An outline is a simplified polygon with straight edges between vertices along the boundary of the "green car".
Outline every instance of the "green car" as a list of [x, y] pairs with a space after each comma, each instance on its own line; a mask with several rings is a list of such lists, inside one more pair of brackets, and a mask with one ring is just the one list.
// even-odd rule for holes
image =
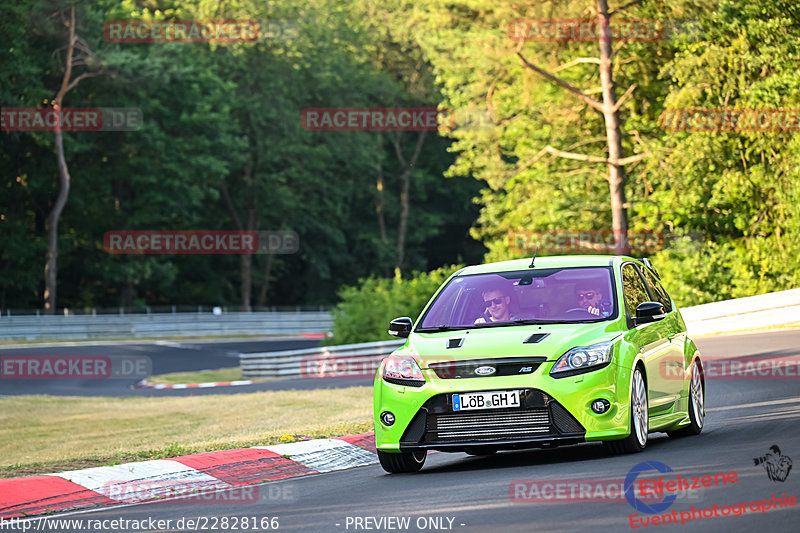
[[453, 274], [438, 290], [414, 324], [408, 316], [391, 321], [388, 332], [408, 342], [381, 362], [374, 384], [375, 437], [381, 466], [390, 473], [419, 471], [429, 450], [485, 455], [501, 450], [554, 446], [601, 440], [611, 453], [640, 452], [646, 447], [649, 432], [665, 432], [672, 436], [700, 434], [704, 420], [704, 378], [700, 352], [687, 334], [684, 321], [649, 262], [624, 256], [566, 256], [517, 260], [467, 267]]

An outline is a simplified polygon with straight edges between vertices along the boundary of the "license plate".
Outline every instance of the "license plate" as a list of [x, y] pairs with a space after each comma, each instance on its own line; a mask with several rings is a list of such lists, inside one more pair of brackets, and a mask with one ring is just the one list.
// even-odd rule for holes
[[520, 395], [519, 391], [492, 391], [488, 392], [479, 392], [471, 393], [453, 394], [452, 400], [454, 411], [486, 409], [496, 409], [514, 407], [520, 407]]

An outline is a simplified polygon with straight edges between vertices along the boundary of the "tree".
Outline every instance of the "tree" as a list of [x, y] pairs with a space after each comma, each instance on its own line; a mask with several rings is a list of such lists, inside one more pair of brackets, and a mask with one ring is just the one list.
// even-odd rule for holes
[[393, 136], [392, 141], [398, 161], [400, 162], [401, 168], [400, 176], [401, 186], [400, 199], [401, 211], [398, 225], [397, 236], [395, 268], [400, 271], [403, 269], [405, 257], [406, 239], [410, 205], [410, 191], [413, 171], [419, 157], [427, 131], [422, 131], [419, 135], [412, 154], [410, 158], [406, 161], [400, 142], [401, 135], [399, 133]]
[[531, 63], [519, 51], [518, 54], [525, 66], [575, 95], [592, 108], [602, 113], [605, 123], [608, 154], [606, 158], [558, 150], [548, 145], [542, 150], [537, 158], [546, 153], [567, 159], [587, 162], [607, 164], [612, 220], [612, 230], [619, 246], [619, 253], [630, 254], [630, 247], [628, 241], [628, 224], [625, 193], [625, 165], [639, 161], [652, 154], [646, 151], [623, 159], [620, 111], [620, 106], [635, 90], [636, 84], [631, 85], [621, 98], [617, 101], [613, 72], [613, 56], [610, 23], [611, 16], [622, 10], [620, 9], [609, 12], [607, 0], [597, 0], [598, 22], [601, 29], [598, 33], [598, 42], [600, 50], [600, 57], [580, 58], [576, 61], [583, 63], [597, 63], [599, 67], [602, 89], [602, 102], [592, 98], [568, 82]]
[[[57, 158], [60, 184], [59, 193], [47, 220], [47, 230], [48, 234], [45, 273], [44, 314], [53, 314], [56, 306], [57, 276], [58, 264], [58, 230], [59, 220], [66, 204], [69, 194], [71, 178], [65, 156], [63, 142], [63, 134], [59, 116], [54, 131], [56, 156]], [[64, 72], [61, 84], [54, 99], [53, 109], [60, 113], [63, 108], [64, 98], [68, 92], [78, 85], [81, 80], [91, 77], [98, 76], [103, 73], [102, 69], [93, 71], [88, 70], [80, 74], [73, 79], [72, 74], [73, 67], [82, 66], [90, 67], [92, 63], [97, 63], [97, 56], [91, 50], [83, 39], [76, 34], [76, 24], [75, 7], [71, 6], [68, 19], [63, 12], [59, 13], [64, 24], [68, 29], [68, 35], [64, 65]]]

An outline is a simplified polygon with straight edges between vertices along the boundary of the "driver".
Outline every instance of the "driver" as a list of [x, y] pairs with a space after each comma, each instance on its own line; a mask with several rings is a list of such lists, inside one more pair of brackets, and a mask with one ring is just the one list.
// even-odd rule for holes
[[510, 306], [511, 298], [503, 287], [489, 287], [482, 292], [482, 296], [487, 313], [475, 320], [474, 324], [483, 324], [487, 323], [487, 317], [489, 322], [503, 322], [515, 320], [517, 318], [512, 315]]
[[[589, 283], [576, 285], [575, 290], [575, 296], [578, 307], [585, 309], [589, 313], [596, 316], [600, 316], [601, 312], [606, 310], [606, 305], [603, 301], [603, 294], [597, 285]], [[603, 316], [609, 315], [606, 311]]]

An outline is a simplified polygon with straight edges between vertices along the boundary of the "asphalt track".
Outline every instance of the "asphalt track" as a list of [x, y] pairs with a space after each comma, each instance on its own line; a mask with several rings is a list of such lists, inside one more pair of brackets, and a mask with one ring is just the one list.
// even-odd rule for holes
[[[545, 482], [611, 479], [622, 482], [633, 467], [645, 461], [658, 461], [671, 467], [674, 473], [688, 478], [736, 471], [737, 482], [700, 490], [691, 500], [679, 499], [661, 514], [724, 506], [769, 499], [774, 495], [800, 496], [800, 467], [796, 467], [783, 482], [770, 481], [763, 466], [756, 466], [753, 459], [764, 455], [772, 445], [779, 445], [782, 454], [800, 462], [800, 380], [707, 380], [707, 414], [705, 430], [699, 436], [673, 439], [654, 433], [644, 453], [609, 457], [598, 443], [552, 449], [502, 453], [488, 457], [470, 457], [464, 454], [431, 453], [423, 470], [417, 474], [388, 475], [377, 465], [262, 484], [257, 502], [233, 504], [226, 500], [201, 504], [181, 502], [153, 503], [71, 514], [70, 518], [92, 519], [173, 520], [163, 531], [189, 530], [176, 527], [176, 520], [207, 517], [208, 531], [231, 531], [232, 519], [278, 517], [279, 531], [326, 532], [351, 531], [430, 531], [451, 530], [467, 532], [512, 531], [566, 532], [571, 531], [631, 531], [630, 515], [647, 516], [624, 501], [575, 503], [568, 498], [534, 503], [513, 501], [515, 480], [534, 480], [542, 487]], [[635, 530], [660, 531], [797, 532], [800, 506], [767, 511], [698, 519], [679, 524], [641, 526]], [[724, 337], [710, 337], [697, 340], [704, 357], [752, 355], [779, 357], [800, 356], [800, 330]], [[408, 527], [378, 528], [365, 517], [407, 517], [410, 521]], [[442, 517], [439, 529], [419, 521], [428, 517]], [[229, 528], [221, 527], [221, 518], [227, 517]]]

